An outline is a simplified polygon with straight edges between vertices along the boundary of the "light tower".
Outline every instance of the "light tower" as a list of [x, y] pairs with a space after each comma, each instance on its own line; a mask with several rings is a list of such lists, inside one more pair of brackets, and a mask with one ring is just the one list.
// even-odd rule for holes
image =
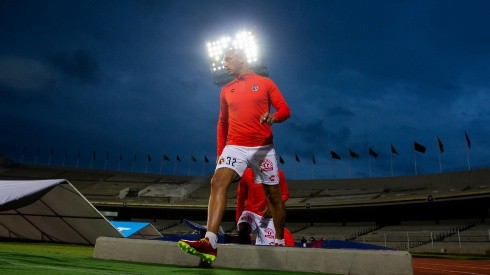
[[246, 55], [249, 68], [253, 70], [256, 74], [264, 76], [269, 76], [264, 58], [260, 53], [256, 39], [250, 31], [240, 31], [233, 37], [225, 36], [213, 42], [207, 42], [206, 44], [210, 65], [210, 69], [214, 83], [218, 86], [222, 86], [233, 80], [233, 77], [229, 75], [223, 66], [223, 54], [229, 49], [243, 49]]

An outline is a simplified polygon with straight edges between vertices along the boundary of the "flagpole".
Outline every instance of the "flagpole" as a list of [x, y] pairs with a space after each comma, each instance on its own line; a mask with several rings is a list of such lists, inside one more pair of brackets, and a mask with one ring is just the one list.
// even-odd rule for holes
[[52, 152], [51, 150], [50, 155], [50, 156], [48, 160], [48, 167], [50, 165], [53, 153]]
[[163, 165], [164, 159], [164, 158], [162, 155], [161, 161], [159, 173], [160, 175], [162, 172]]
[[393, 169], [393, 152], [390, 152], [390, 162], [391, 174], [392, 178], [394, 176]]
[[417, 175], [417, 168], [416, 157], [416, 153], [415, 148], [413, 152], [414, 152], [414, 165], [415, 175]]
[[135, 163], [136, 159], [136, 153], [133, 159], [132, 167], [131, 172], [135, 171], [134, 170]]
[[466, 152], [467, 158], [468, 168], [469, 172], [471, 170], [470, 163], [469, 153], [469, 149], [467, 148]]
[[369, 178], [371, 178], [371, 159], [369, 153], [368, 156], [368, 160], [369, 174]]
[[122, 154], [121, 154], [119, 159], [117, 171], [121, 170], [120, 169], [120, 167], [122, 159]]
[[80, 150], [78, 150], [77, 160], [76, 164], [76, 168], [78, 168], [80, 157]]
[[351, 177], [351, 157], [349, 157], [348, 160], [348, 175], [350, 179]]
[[439, 155], [438, 153], [439, 161], [440, 174], [442, 174], [442, 170], [441, 157], [441, 153], [439, 149]]
[[21, 165], [23, 162], [24, 157], [26, 149], [26, 148], [24, 147], [22, 151], [22, 153], [20, 161]]

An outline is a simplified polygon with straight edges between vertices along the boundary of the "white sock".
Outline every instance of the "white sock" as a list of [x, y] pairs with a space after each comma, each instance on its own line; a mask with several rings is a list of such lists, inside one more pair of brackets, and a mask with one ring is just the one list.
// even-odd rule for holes
[[217, 243], [218, 237], [215, 233], [207, 231], [205, 235], [205, 237], [207, 237], [212, 247], [216, 249], [217, 247]]
[[285, 246], [285, 240], [283, 239], [275, 239], [275, 244], [276, 244], [280, 245]]

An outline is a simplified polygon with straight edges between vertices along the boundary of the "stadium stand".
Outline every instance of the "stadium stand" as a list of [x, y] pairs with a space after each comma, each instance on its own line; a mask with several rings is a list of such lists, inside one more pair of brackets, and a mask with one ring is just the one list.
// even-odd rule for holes
[[[490, 169], [415, 176], [359, 179], [311, 180], [288, 180], [290, 194], [287, 203], [287, 226], [298, 242], [302, 237], [319, 239], [348, 240], [385, 246], [402, 250], [419, 251], [439, 251], [444, 248], [450, 251], [471, 251], [483, 254], [490, 250], [490, 225], [489, 221], [490, 195]], [[14, 163], [0, 157], [0, 180], [33, 179], [67, 179], [97, 208], [110, 214], [112, 219], [148, 220], [163, 234], [192, 233], [180, 219], [190, 219], [204, 225], [210, 189], [208, 177], [196, 177], [122, 172], [40, 166]], [[232, 234], [236, 233], [234, 218], [237, 183], [231, 185], [227, 197], [227, 213], [223, 225], [224, 230]]]

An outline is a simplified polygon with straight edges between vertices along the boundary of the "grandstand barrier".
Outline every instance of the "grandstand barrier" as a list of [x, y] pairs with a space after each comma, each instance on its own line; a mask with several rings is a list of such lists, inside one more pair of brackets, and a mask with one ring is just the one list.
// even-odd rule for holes
[[[317, 272], [335, 274], [413, 274], [411, 256], [407, 251], [374, 250], [332, 249], [289, 247], [261, 246], [230, 244], [218, 244], [218, 256], [212, 267], [232, 268], [258, 270]], [[101, 259], [138, 262], [171, 265], [195, 267], [202, 266], [199, 258], [185, 253], [178, 248], [177, 243], [165, 241], [99, 237], [96, 242], [93, 257]]]

